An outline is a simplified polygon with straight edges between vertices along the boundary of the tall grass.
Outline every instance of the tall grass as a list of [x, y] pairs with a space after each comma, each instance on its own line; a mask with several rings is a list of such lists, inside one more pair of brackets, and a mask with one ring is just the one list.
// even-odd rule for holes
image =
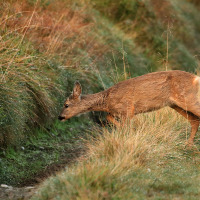
[[[135, 119], [131, 121], [128, 120], [126, 124], [117, 129], [113, 128], [111, 130], [103, 129], [103, 133], [96, 139], [92, 140], [92, 146], [90, 141], [88, 148], [90, 153], [89, 154], [99, 158], [103, 157], [104, 159], [108, 160], [117, 160], [124, 164], [123, 159], [127, 160], [129, 162], [134, 162], [129, 165], [134, 166], [141, 165], [146, 162], [153, 159], [155, 156], [159, 159], [163, 157], [167, 152], [171, 152], [177, 144], [181, 129], [179, 130], [177, 129], [177, 125], [179, 126], [182, 120], [177, 114], [166, 109], [155, 113], [143, 114], [139, 116]], [[130, 155], [133, 158], [130, 161]]]
[[[61, 88], [65, 88], [68, 94], [72, 86], [73, 79], [81, 79], [86, 88], [85, 92], [95, 92], [110, 86], [115, 82], [121, 80], [121, 78], [113, 78], [117, 72], [119, 74], [124, 71], [124, 66], [129, 66], [128, 73], [122, 75], [132, 77], [163, 68], [166, 58], [166, 46], [168, 44], [169, 55], [167, 57], [170, 69], [183, 69], [187, 71], [195, 71], [198, 61], [198, 56], [192, 56], [197, 54], [198, 40], [198, 12], [195, 7], [184, 1], [183, 5], [179, 7], [178, 1], [170, 1], [166, 4], [162, 2], [161, 9], [157, 6], [158, 2], [155, 0], [143, 2], [135, 1], [121, 1], [115, 2], [107, 1], [66, 1], [58, 0], [55, 4], [49, 1], [14, 1], [1, 2], [0, 25], [1, 30], [0, 47], [1, 86], [0, 109], [0, 118], [1, 128], [0, 143], [5, 145], [21, 135], [24, 137], [24, 133], [28, 130], [32, 129], [36, 124], [44, 125], [44, 122], [53, 117], [58, 104], [56, 100], [61, 93], [64, 94]], [[171, 34], [167, 44], [165, 36], [166, 28], [166, 24], [161, 11], [165, 10], [168, 15], [172, 18], [172, 13], [177, 12], [175, 19], [170, 20], [174, 23], [170, 27]], [[191, 11], [186, 15], [184, 11], [187, 7]], [[191, 23], [194, 29], [191, 33], [185, 31], [191, 29]], [[176, 30], [172, 29], [176, 24], [179, 28]], [[192, 44], [189, 41], [193, 40], [190, 38], [196, 38]]]
[[[16, 140], [25, 138], [28, 132], [38, 125], [44, 126], [48, 120], [55, 116], [56, 109], [61, 101], [61, 95], [64, 99], [64, 93], [69, 93], [75, 79], [79, 79], [85, 83], [85, 92], [90, 92], [109, 87], [112, 83], [112, 78], [109, 76], [112, 74], [113, 54], [117, 55], [115, 61], [118, 69], [123, 69], [124, 64], [131, 64], [130, 71], [134, 72], [134, 75], [139, 75], [145, 73], [148, 69], [152, 67], [150, 62], [138, 51], [133, 52], [134, 43], [130, 40], [111, 23], [91, 8], [81, 2], [74, 4], [71, 0], [65, 1], [57, 0], [56, 4], [43, 1], [15, 1], [1, 2], [2, 8], [0, 18], [1, 35], [0, 42], [1, 47], [0, 52], [1, 61], [0, 59], [1, 72], [0, 76], [1, 86], [0, 90], [1, 94], [0, 101], [1, 106], [0, 113], [1, 132], [0, 137], [0, 145], [15, 144]], [[123, 55], [123, 59], [119, 58]]]
[[[78, 66], [75, 71], [71, 70], [76, 63], [80, 61], [81, 56], [76, 51], [86, 40], [88, 23], [83, 22], [84, 18], [83, 11], [77, 12], [70, 9], [66, 6], [66, 2], [58, 1], [56, 6], [52, 4], [48, 5], [41, 1], [23, 1], [10, 2], [0, 2], [2, 8], [0, 18], [0, 24], [1, 32], [0, 43], [1, 47], [0, 52], [0, 62], [1, 70], [0, 79], [1, 83], [0, 94], [1, 92], [0, 101], [1, 108], [0, 111], [0, 122], [1, 126], [0, 135], [0, 145], [14, 144], [18, 141], [27, 137], [27, 133], [32, 132], [33, 127], [44, 126], [51, 119], [55, 116], [61, 96], [65, 93], [62, 89], [70, 85], [75, 74], [80, 74], [84, 75], [84, 71]], [[88, 77], [91, 76], [88, 71]]]
[[26, 30], [33, 26], [28, 22], [32, 20], [32, 15], [31, 15], [26, 25], [13, 27], [10, 23], [18, 18], [18, 13], [14, 14], [9, 12], [11, 8], [9, 4], [5, 5], [9, 7], [4, 6], [7, 13], [2, 13], [0, 20], [1, 32], [0, 46], [1, 46], [0, 54], [1, 60], [1, 72], [0, 76], [1, 86], [0, 90], [1, 96], [0, 95], [1, 113], [0, 118], [1, 128], [0, 143], [5, 145], [16, 141], [23, 138], [25, 131], [29, 131], [35, 125], [41, 124], [53, 115], [54, 108], [53, 107], [54, 101], [51, 93], [57, 89], [53, 72], [46, 62], [42, 54], [36, 50], [31, 42], [27, 41], [26, 34]]
[[[135, 188], [141, 189], [141, 179], [138, 183], [138, 176], [147, 171], [151, 172], [151, 167], [156, 165], [162, 167], [163, 164], [169, 162], [168, 159], [172, 158], [176, 160], [183, 159], [180, 149], [184, 149], [184, 144], [185, 140], [180, 135], [187, 130], [187, 123], [177, 114], [167, 109], [165, 109], [158, 112], [155, 112], [138, 116], [134, 121], [128, 121], [125, 125], [120, 128], [105, 128], [97, 134], [94, 134], [85, 144], [88, 150], [86, 155], [80, 159], [78, 163], [70, 167], [67, 167], [66, 170], [60, 173], [56, 176], [49, 179], [44, 182], [33, 199], [132, 199], [139, 196], [141, 192], [131, 191]], [[149, 180], [143, 180], [145, 187]], [[138, 186], [134, 184], [139, 184]]]

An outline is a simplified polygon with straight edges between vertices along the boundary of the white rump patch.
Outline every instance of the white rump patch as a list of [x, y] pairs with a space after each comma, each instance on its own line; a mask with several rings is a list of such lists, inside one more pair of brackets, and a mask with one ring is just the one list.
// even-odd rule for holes
[[200, 101], [200, 77], [196, 76], [194, 79], [193, 84], [197, 86], [198, 88], [197, 96], [199, 103]]
[[200, 77], [196, 76], [193, 81], [193, 83], [194, 83], [198, 82], [200, 85]]

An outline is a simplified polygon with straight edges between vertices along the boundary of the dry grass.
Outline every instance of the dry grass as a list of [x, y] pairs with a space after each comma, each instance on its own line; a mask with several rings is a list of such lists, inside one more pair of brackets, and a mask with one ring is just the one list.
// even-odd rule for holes
[[[64, 50], [72, 49], [76, 42], [78, 42], [75, 38], [79, 36], [79, 41], [81, 43], [85, 36], [84, 32], [89, 31], [86, 29], [90, 23], [83, 22], [87, 16], [84, 15], [84, 6], [77, 11], [75, 9], [74, 11], [71, 9], [73, 8], [66, 6], [72, 2], [69, 0], [64, 2], [62, 1], [57, 1], [56, 4], [52, 4], [48, 5], [48, 9], [40, 5], [40, 1], [36, 1], [36, 3], [32, 6], [25, 0], [22, 1], [19, 1], [3, 4], [4, 10], [1, 17], [1, 26], [2, 30], [6, 30], [6, 35], [14, 33], [22, 35], [22, 41], [19, 43], [22, 44], [23, 39], [27, 38], [33, 43], [35, 48], [40, 51], [44, 53], [48, 56], [51, 56], [56, 53], [60, 53]], [[72, 44], [66, 41], [72, 39], [73, 39]]]
[[0, 101], [2, 108], [0, 111], [1, 115], [0, 119], [1, 125], [0, 145], [5, 144], [13, 143], [17, 140], [21, 139], [25, 131], [30, 130], [29, 128], [33, 125], [42, 123], [42, 117], [51, 117], [54, 109], [53, 108], [54, 101], [51, 95], [51, 93], [57, 89], [53, 75], [53, 71], [48, 67], [42, 54], [35, 50], [33, 44], [26, 39], [28, 29], [32, 27], [31, 23], [35, 10], [34, 10], [23, 26], [18, 26], [17, 23], [11, 24], [14, 21], [24, 12], [15, 13], [15, 6], [10, 4], [9, 3], [1, 3], [4, 9], [1, 14], [0, 21], [1, 34], [0, 43], [1, 48], [0, 51], [0, 59], [1, 57], [0, 66], [0, 80], [1, 86], [0, 90], [1, 94]]
[[[87, 148], [89, 149], [88, 154], [90, 158], [94, 158], [99, 160], [103, 159], [102, 163], [110, 162], [114, 162], [113, 165], [121, 165], [125, 166], [125, 170], [130, 167], [131, 168], [134, 166], [138, 167], [144, 164], [149, 161], [154, 160], [155, 158], [159, 159], [163, 158], [167, 154], [173, 151], [180, 142], [179, 138], [180, 134], [187, 126], [187, 122], [183, 123], [184, 122], [180, 116], [176, 113], [168, 109], [164, 109], [159, 111], [146, 114], [142, 114], [137, 116], [134, 120], [128, 122], [123, 126], [122, 124], [121, 128], [113, 128], [110, 130], [106, 128], [103, 131], [98, 137], [89, 141]], [[182, 130], [178, 125], [183, 124]]]
[[60, 173], [56, 176], [46, 181], [41, 187], [40, 192], [32, 199], [116, 199], [129, 199], [132, 195], [129, 190], [129, 187], [134, 184], [134, 179], [130, 178], [139, 170], [141, 171], [148, 168], [151, 164], [160, 165], [166, 157], [174, 156], [174, 157], [179, 158], [180, 154], [178, 149], [184, 149], [184, 141], [179, 135], [187, 129], [187, 123], [179, 115], [168, 109], [164, 109], [157, 112], [141, 115], [121, 128], [117, 129], [113, 128], [104, 128], [103, 131], [91, 138], [86, 143], [88, 151], [87, 155], [79, 160], [78, 164], [66, 169], [66, 171]]

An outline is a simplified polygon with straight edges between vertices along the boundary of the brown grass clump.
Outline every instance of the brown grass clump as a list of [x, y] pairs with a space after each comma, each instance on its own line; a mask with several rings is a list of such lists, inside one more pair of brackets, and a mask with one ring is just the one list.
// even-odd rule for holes
[[159, 111], [146, 114], [142, 114], [137, 116], [134, 120], [126, 122], [126, 125], [120, 127], [116, 129], [114, 128], [110, 130], [105, 128], [100, 136], [89, 142], [87, 146], [89, 150], [89, 155], [92, 159], [94, 157], [99, 159], [99, 160], [103, 159], [102, 163], [107, 162], [114, 162], [113, 165], [123, 165], [126, 170], [126, 167], [140, 166], [154, 159], [155, 156], [158, 160], [162, 158], [167, 154], [174, 150], [175, 146], [180, 142], [178, 139], [180, 134], [187, 126], [186, 121], [182, 128], [178, 130], [179, 124], [183, 124], [183, 120], [179, 115], [172, 111], [168, 109], [163, 109]]

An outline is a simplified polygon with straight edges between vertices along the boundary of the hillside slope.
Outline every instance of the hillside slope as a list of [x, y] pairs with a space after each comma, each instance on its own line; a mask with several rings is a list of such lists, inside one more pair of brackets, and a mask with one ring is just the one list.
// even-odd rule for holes
[[[154, 71], [179, 69], [199, 74], [200, 30], [199, 22], [200, 16], [200, 5], [197, 0], [167, 0], [163, 1], [155, 0], [122, 0], [116, 1], [104, 0], [8, 0], [0, 2], [0, 104], [0, 173], [0, 182], [7, 184], [19, 185], [25, 181], [30, 180], [34, 175], [43, 170], [49, 165], [56, 163], [72, 148], [75, 142], [73, 138], [78, 138], [83, 135], [94, 125], [93, 121], [99, 120], [104, 121], [104, 116], [100, 113], [82, 116], [79, 120], [75, 118], [61, 125], [57, 120], [57, 116], [63, 104], [64, 99], [70, 94], [75, 80], [79, 80], [83, 87], [83, 93], [94, 93], [105, 89], [122, 80]], [[199, 163], [198, 150], [198, 139], [196, 140], [197, 148], [192, 154], [181, 146], [181, 156], [174, 161], [180, 161], [186, 176], [189, 174], [198, 177], [198, 167], [193, 165], [193, 153], [195, 162]], [[181, 144], [185, 142], [188, 131], [183, 129], [181, 137]], [[185, 187], [179, 184], [180, 179], [176, 179], [174, 183], [182, 193]], [[191, 195], [199, 195], [198, 191], [191, 182], [187, 182], [195, 192]], [[155, 177], [155, 187], [158, 191], [160, 186]], [[184, 168], [187, 161], [187, 156], [192, 165], [188, 164], [188, 169]], [[114, 190], [112, 181], [105, 185]], [[182, 121], [174, 127], [182, 128]], [[168, 190], [163, 182], [162, 191]], [[78, 145], [83, 146], [82, 141], [78, 140]], [[168, 176], [163, 179], [170, 180]], [[179, 149], [174, 151], [179, 154]], [[172, 171], [171, 177], [176, 172]], [[167, 169], [161, 167], [161, 171]], [[171, 162], [167, 160], [162, 162]]]

